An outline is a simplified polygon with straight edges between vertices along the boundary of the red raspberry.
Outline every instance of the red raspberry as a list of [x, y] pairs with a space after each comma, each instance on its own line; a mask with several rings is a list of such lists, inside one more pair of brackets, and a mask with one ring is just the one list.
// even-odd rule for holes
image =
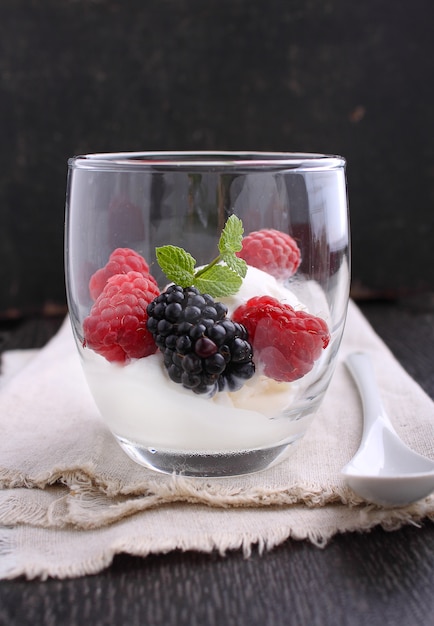
[[294, 274], [300, 265], [300, 251], [294, 239], [289, 235], [274, 229], [264, 229], [252, 232], [243, 238], [242, 243], [242, 250], [236, 254], [245, 260], [247, 264], [267, 272], [271, 274], [278, 279], [288, 278]]
[[306, 374], [312, 369], [315, 360], [319, 358], [322, 349], [326, 348], [330, 339], [329, 331], [324, 320], [302, 311], [296, 311], [289, 305], [281, 303], [277, 299], [267, 296], [257, 296], [249, 300], [235, 310], [232, 316], [233, 321], [243, 324], [248, 332], [249, 340], [253, 347], [255, 364], [265, 375], [278, 381], [290, 382], [300, 378]]
[[153, 336], [147, 329], [147, 306], [160, 293], [158, 288], [152, 280], [139, 272], [131, 271], [124, 274], [118, 274], [109, 278], [102, 292], [92, 307], [89, 316], [83, 321], [84, 340], [83, 345], [102, 355], [109, 361], [124, 362], [130, 358], [141, 358], [154, 353], [157, 349]]
[[144, 258], [132, 249], [128, 248], [117, 248], [111, 254], [107, 263], [104, 268], [97, 270], [92, 276], [89, 283], [89, 289], [92, 299], [96, 300], [103, 290], [109, 278], [117, 274], [125, 274], [130, 271], [136, 271], [151, 279], [156, 284], [155, 280], [150, 274], [148, 265]]

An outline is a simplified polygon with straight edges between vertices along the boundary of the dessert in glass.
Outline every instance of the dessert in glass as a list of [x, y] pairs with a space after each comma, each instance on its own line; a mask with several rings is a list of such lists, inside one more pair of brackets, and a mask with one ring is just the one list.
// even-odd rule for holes
[[160, 472], [202, 477], [239, 475], [263, 470], [287, 458], [310, 424], [330, 384], [344, 327], [349, 293], [349, 236], [345, 160], [338, 156], [297, 153], [173, 152], [87, 154], [69, 159], [65, 239], [66, 279], [69, 313], [86, 380], [103, 419], [123, 450], [136, 462]]

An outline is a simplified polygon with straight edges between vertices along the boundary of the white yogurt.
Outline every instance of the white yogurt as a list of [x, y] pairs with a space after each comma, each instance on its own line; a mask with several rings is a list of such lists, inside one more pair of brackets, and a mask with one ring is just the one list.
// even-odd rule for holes
[[251, 298], [264, 295], [273, 297], [285, 304], [290, 305], [296, 309], [305, 309], [296, 296], [280, 282], [278, 281], [270, 274], [251, 266], [248, 266], [246, 275], [240, 288], [236, 294], [225, 298], [219, 299], [226, 304], [229, 308], [228, 317], [239, 306]]
[[[291, 420], [287, 415], [297, 389], [297, 383], [277, 382], [258, 373], [236, 392], [220, 392], [209, 398], [196, 394], [171, 381], [166, 372], [160, 353], [122, 365], [112, 363], [90, 350], [82, 351], [84, 371], [90, 388], [100, 411], [113, 433], [132, 442], [146, 447], [174, 451], [179, 450], [201, 452], [225, 453], [273, 445], [294, 439], [307, 428], [303, 420]], [[222, 300], [228, 305], [229, 313], [253, 296], [270, 295], [297, 308], [304, 308], [291, 292], [276, 281], [271, 275], [250, 266], [242, 286], [236, 295]]]

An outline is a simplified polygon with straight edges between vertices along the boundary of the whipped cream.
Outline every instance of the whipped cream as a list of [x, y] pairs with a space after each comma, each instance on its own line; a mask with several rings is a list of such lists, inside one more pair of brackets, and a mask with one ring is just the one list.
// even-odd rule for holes
[[[195, 394], [169, 379], [160, 353], [122, 365], [108, 362], [105, 358], [89, 350], [82, 350], [84, 372], [97, 405], [108, 426], [115, 435], [145, 447], [168, 451], [225, 453], [270, 446], [294, 440], [303, 434], [306, 429], [306, 421], [291, 419], [288, 414], [297, 392], [298, 383], [278, 382], [257, 373], [236, 392], [219, 392], [211, 398]], [[229, 307], [228, 317], [239, 306], [254, 296], [269, 295], [296, 308], [304, 308], [295, 296], [271, 275], [253, 267], [249, 267], [242, 286], [236, 295], [220, 299]]]
[[230, 317], [234, 310], [252, 297], [265, 295], [273, 297], [283, 303], [291, 306], [296, 309], [303, 309], [305, 308], [294, 294], [280, 282], [270, 274], [254, 267], [248, 265], [246, 275], [240, 288], [236, 294], [219, 299], [228, 306], [228, 316]]

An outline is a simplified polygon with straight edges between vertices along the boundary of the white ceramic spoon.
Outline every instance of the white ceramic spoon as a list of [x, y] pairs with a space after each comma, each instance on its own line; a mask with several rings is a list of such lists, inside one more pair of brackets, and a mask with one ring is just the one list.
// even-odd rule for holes
[[403, 506], [423, 498], [434, 491], [434, 461], [418, 454], [404, 444], [395, 431], [383, 407], [370, 358], [364, 352], [351, 353], [347, 358], [346, 364], [356, 383], [362, 400], [364, 419], [362, 438], [358, 451], [342, 471], [348, 484], [352, 490], [368, 501], [384, 506]]

